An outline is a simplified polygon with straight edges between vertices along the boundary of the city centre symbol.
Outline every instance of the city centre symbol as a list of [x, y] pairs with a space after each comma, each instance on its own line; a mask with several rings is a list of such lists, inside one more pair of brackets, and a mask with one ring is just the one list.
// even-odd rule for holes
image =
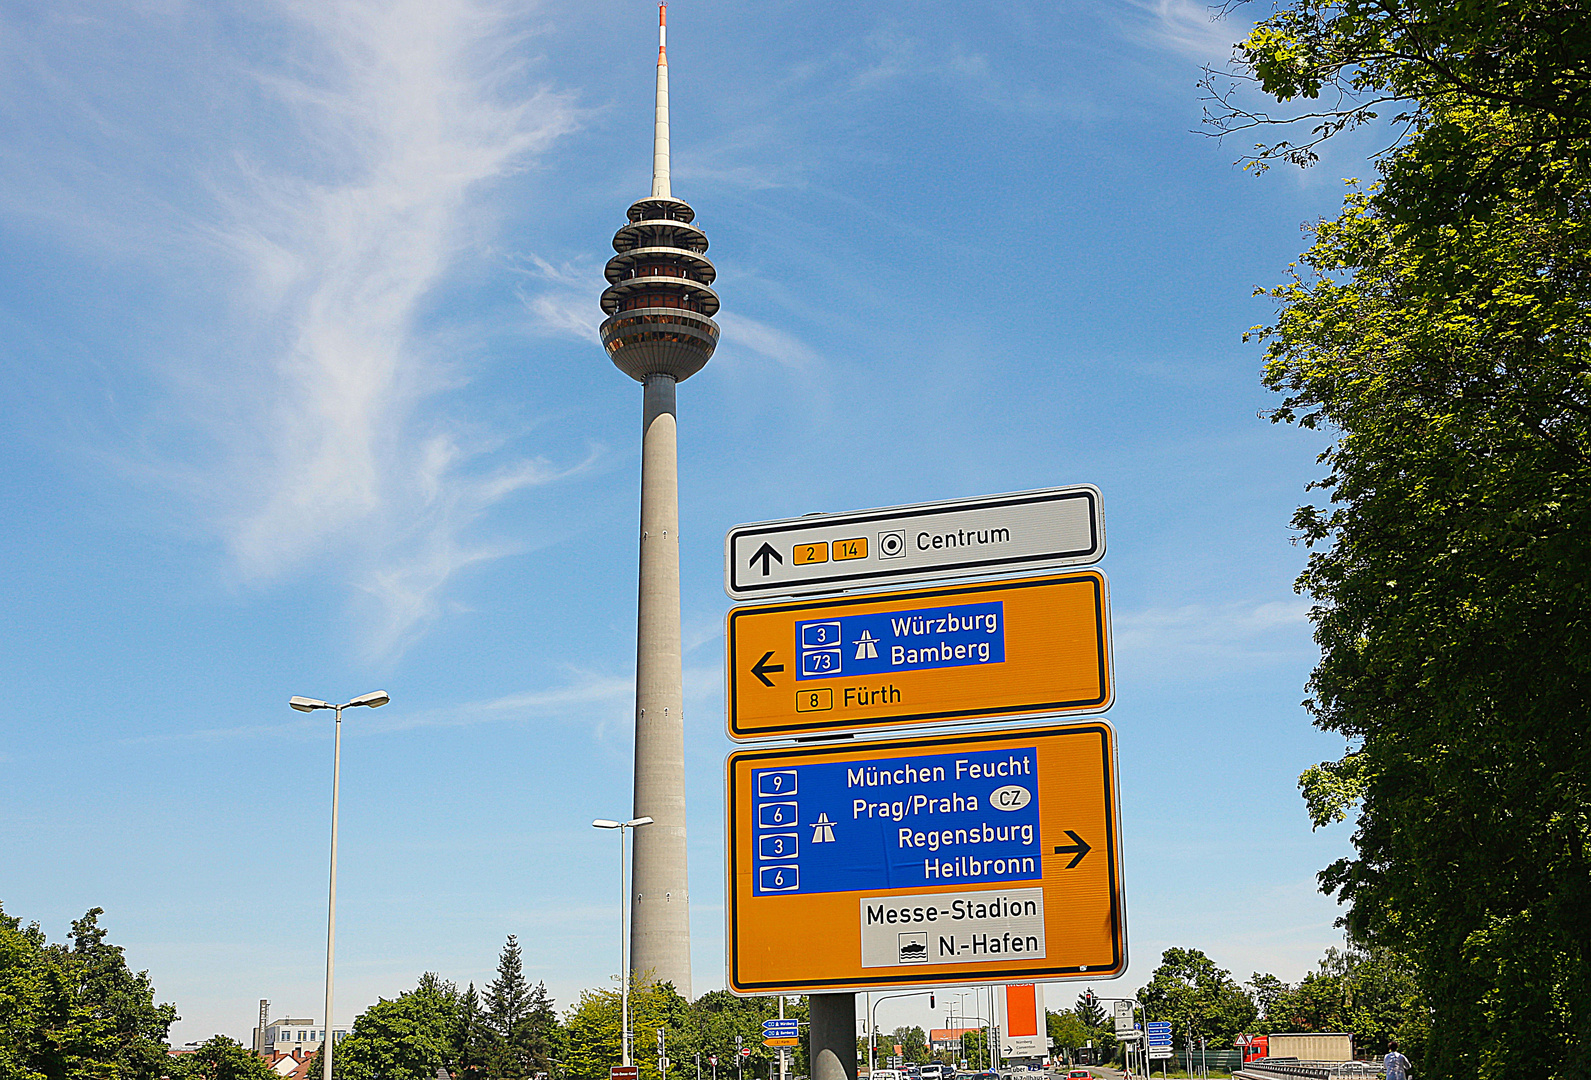
[[869, 630], [864, 629], [861, 636], [857, 641], [857, 649], [854, 659], [858, 660], [869, 659], [877, 659], [878, 655], [876, 645], [877, 639], [873, 638]]
[[827, 814], [821, 811], [819, 817], [814, 823], [814, 835], [811, 843], [830, 843], [835, 842], [833, 828], [834, 822], [827, 818]]

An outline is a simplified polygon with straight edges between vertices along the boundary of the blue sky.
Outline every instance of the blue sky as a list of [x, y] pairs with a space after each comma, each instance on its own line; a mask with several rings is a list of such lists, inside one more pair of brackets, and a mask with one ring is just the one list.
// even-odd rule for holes
[[[383, 686], [393, 704], [349, 716], [344, 746], [338, 1005], [342, 1019], [428, 971], [483, 983], [510, 932], [562, 1005], [618, 968], [615, 852], [588, 821], [628, 812], [640, 389], [610, 365], [595, 340], [602, 266], [627, 204], [648, 192], [655, 7], [625, 2], [17, 0], [0, 12], [0, 359], [5, 371], [0, 674], [9, 704], [0, 749], [0, 902], [57, 938], [90, 906], [183, 1016], [175, 1040], [248, 1033], [261, 996], [280, 1014], [320, 1016], [330, 722], [287, 710], [294, 693], [340, 700]], [[1313, 874], [1348, 849], [1345, 826], [1312, 834], [1294, 786], [1302, 768], [1341, 751], [1298, 707], [1313, 655], [1287, 524], [1325, 437], [1266, 424], [1257, 348], [1240, 337], [1273, 310], [1253, 289], [1280, 280], [1305, 241], [1300, 224], [1332, 213], [1372, 143], [1341, 139], [1315, 168], [1248, 176], [1232, 165], [1246, 143], [1200, 135], [1199, 67], [1222, 59], [1257, 8], [1217, 23], [1195, 0], [974, 4], [678, 1], [669, 11], [675, 193], [695, 205], [719, 270], [724, 344], [679, 396], [695, 991], [722, 985], [722, 533], [736, 522], [1083, 482], [1104, 490], [1108, 526], [1132, 970], [1116, 988], [1141, 986], [1168, 945], [1200, 947], [1242, 979], [1258, 969], [1296, 980], [1339, 935]], [[911, 1003], [880, 1011], [886, 1025], [932, 1019]]]

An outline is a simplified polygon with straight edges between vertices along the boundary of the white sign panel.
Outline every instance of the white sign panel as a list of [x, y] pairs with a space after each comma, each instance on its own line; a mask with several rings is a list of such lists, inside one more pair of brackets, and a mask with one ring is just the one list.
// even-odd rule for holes
[[1134, 1001], [1117, 999], [1113, 1004], [1114, 1029], [1119, 1034], [1134, 1031]]
[[1046, 954], [1042, 888], [1021, 888], [861, 898], [861, 963], [864, 968], [944, 964], [971, 959], [1042, 959]]
[[1173, 1054], [1171, 1046], [1151, 1045], [1148, 1049], [1148, 1056], [1150, 1060], [1167, 1059], [1171, 1059]]
[[725, 589], [734, 600], [905, 583], [959, 575], [1086, 565], [1099, 562], [1106, 550], [1101, 493], [1092, 484], [836, 514], [828, 514], [735, 526], [725, 536]]

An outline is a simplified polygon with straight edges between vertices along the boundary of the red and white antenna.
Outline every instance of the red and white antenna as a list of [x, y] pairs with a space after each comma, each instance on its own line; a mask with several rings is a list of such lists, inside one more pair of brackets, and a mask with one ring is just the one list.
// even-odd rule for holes
[[671, 197], [669, 147], [668, 88], [666, 49], [666, 2], [659, 4], [659, 51], [657, 65], [654, 140], [654, 165], [652, 191], [652, 197]]

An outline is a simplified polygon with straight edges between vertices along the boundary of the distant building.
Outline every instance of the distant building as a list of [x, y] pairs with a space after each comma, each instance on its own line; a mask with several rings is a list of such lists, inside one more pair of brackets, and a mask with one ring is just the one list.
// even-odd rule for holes
[[929, 1049], [931, 1053], [951, 1052], [960, 1053], [962, 1035], [966, 1034], [984, 1031], [983, 1027], [959, 1027], [957, 1028], [931, 1029], [929, 1036]]
[[[274, 1064], [285, 1057], [300, 1060], [311, 1058], [317, 1053], [325, 1036], [325, 1029], [313, 1019], [295, 1018], [283, 1018], [268, 1023], [262, 1033], [258, 1028], [254, 1033], [259, 1054]], [[347, 1035], [346, 1029], [333, 1029], [333, 1046]]]

